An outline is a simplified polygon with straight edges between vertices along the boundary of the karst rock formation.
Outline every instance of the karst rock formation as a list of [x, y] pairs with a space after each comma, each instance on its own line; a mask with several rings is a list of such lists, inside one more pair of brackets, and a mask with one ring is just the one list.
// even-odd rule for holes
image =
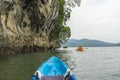
[[56, 27], [58, 16], [58, 12], [59, 8], [57, 0], [0, 0], [0, 54], [3, 55], [8, 55], [20, 53], [24, 53], [35, 52], [45, 50], [52, 48], [59, 47], [55, 40], [51, 40], [50, 41], [49, 36], [52, 30]]

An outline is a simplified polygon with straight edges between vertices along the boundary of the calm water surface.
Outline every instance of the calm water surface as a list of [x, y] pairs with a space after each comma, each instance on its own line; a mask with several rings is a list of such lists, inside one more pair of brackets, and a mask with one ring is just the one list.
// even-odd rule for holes
[[1, 56], [3, 57], [0, 56], [0, 80], [29, 80], [30, 77], [35, 71], [38, 67], [40, 65], [46, 60], [53, 55], [58, 57], [66, 63], [71, 69], [76, 76], [77, 78], [77, 80], [120, 80], [120, 47], [89, 47], [84, 49], [86, 50], [83, 52], [76, 51], [76, 48], [68, 48], [64, 49], [62, 48], [58, 49], [55, 51], [50, 51], [42, 53], [24, 54], [14, 55], [5, 57]]

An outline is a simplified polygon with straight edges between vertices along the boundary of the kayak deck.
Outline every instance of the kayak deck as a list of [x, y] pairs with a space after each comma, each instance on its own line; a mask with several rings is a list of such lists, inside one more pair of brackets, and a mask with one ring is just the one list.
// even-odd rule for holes
[[[39, 67], [35, 73], [35, 75], [40, 79], [37, 80], [62, 80], [65, 78], [72, 78], [69, 80], [76, 80], [75, 76], [74, 76], [67, 65], [62, 61], [58, 58], [54, 56], [53, 56], [46, 61]], [[38, 79], [30, 79], [32, 80], [36, 80]], [[66, 80], [68, 80], [68, 79], [64, 79]]]
[[41, 65], [38, 69], [44, 76], [56, 76], [65, 74], [67, 69], [68, 69], [68, 66], [59, 59], [56, 57], [54, 56], [52, 57]]

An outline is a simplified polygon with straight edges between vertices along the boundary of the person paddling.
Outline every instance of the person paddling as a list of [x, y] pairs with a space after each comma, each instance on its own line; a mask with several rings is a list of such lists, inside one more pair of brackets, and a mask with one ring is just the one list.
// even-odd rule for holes
[[83, 51], [83, 49], [81, 45], [77, 50], [79, 51]]

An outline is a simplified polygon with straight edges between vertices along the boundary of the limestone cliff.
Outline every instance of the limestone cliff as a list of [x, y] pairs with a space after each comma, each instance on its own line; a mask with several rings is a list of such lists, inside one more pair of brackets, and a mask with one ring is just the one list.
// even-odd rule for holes
[[58, 10], [59, 6], [57, 0], [0, 0], [0, 54], [3, 55], [7, 55], [19, 53], [34, 52], [43, 50], [56, 47], [56, 41], [51, 41], [49, 40], [49, 36], [54, 27], [57, 27], [56, 24], [58, 16]]

